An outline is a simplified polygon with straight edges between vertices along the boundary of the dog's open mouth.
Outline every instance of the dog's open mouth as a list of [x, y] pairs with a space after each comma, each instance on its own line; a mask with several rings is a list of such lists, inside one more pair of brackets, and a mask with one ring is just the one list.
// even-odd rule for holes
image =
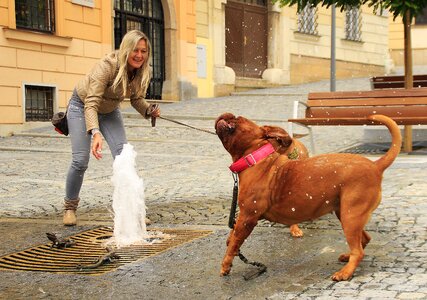
[[235, 128], [235, 122], [229, 122], [236, 120], [236, 118], [233, 114], [227, 113], [225, 113], [218, 117], [216, 121], [215, 126], [216, 133], [220, 136], [226, 133], [230, 133], [229, 134], [233, 132]]

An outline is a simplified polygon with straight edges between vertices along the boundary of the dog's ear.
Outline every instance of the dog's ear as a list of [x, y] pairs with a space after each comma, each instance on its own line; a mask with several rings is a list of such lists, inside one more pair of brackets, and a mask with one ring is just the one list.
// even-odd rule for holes
[[265, 139], [273, 139], [277, 141], [280, 146], [289, 147], [292, 143], [292, 139], [287, 132], [283, 129], [279, 127], [273, 126], [264, 126], [260, 127], [264, 130], [264, 135]]

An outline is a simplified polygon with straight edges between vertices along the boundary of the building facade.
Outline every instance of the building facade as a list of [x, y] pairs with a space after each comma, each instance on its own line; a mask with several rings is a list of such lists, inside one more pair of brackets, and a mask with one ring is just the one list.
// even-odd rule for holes
[[[411, 40], [412, 56], [414, 73], [425, 72], [427, 65], [427, 39], [425, 38], [427, 34], [427, 6], [421, 15], [418, 16], [413, 22], [411, 26]], [[390, 22], [389, 31], [389, 42], [390, 56], [396, 71], [402, 74], [404, 63], [404, 31], [402, 19], [400, 17], [393, 20], [393, 15], [388, 18]]]
[[[148, 35], [153, 47], [153, 79], [146, 97], [150, 99], [178, 101], [187, 99], [228, 95], [235, 90], [241, 80], [248, 79], [261, 86], [275, 86], [313, 81], [330, 78], [331, 10], [324, 8], [307, 7], [298, 14], [295, 7], [279, 7], [266, 0], [46, 0], [2, 0], [0, 4], [0, 119], [0, 134], [5, 135], [17, 130], [22, 130], [36, 122], [48, 122], [54, 113], [65, 108], [75, 85], [90, 69], [97, 60], [118, 47], [122, 36], [130, 29], [140, 29]], [[388, 34], [389, 30], [388, 16], [373, 14], [370, 8], [362, 7], [342, 12], [336, 11], [336, 78], [356, 77], [383, 74], [389, 54]]]

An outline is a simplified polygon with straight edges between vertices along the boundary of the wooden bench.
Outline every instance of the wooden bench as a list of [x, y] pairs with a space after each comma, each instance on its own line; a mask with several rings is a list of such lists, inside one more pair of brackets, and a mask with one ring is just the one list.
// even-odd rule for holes
[[[412, 125], [427, 124], [427, 88], [420, 88], [416, 89], [394, 89], [366, 91], [324, 92], [319, 92], [309, 93], [307, 102], [305, 103], [298, 101], [294, 102], [293, 118], [288, 120], [288, 131], [291, 136], [293, 133], [293, 122], [308, 128], [310, 133], [312, 151], [315, 152], [314, 141], [311, 129], [311, 126], [337, 125], [377, 125], [366, 119], [367, 116], [374, 114], [382, 114], [391, 117], [399, 125], [405, 125], [404, 136], [404, 147], [403, 151], [408, 152], [412, 151]], [[300, 103], [305, 106], [305, 118], [298, 118], [298, 112]]]
[[[399, 88], [404, 88], [405, 80], [403, 75], [394, 75], [392, 76], [379, 76], [373, 77], [370, 79], [371, 85], [372, 90], [380, 89]], [[414, 75], [413, 78], [413, 88], [427, 87], [427, 75]]]

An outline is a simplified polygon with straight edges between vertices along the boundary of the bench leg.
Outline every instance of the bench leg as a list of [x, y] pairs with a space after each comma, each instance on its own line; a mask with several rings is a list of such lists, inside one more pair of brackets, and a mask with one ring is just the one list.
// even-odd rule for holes
[[405, 125], [404, 128], [404, 136], [403, 147], [403, 151], [406, 153], [412, 152], [412, 125]]
[[288, 122], [288, 126], [287, 129], [289, 130], [287, 130], [290, 137], [293, 138], [293, 124], [292, 122]]
[[311, 147], [312, 151], [312, 155], [315, 155], [316, 154], [315, 147], [314, 138], [311, 126], [308, 127], [310, 138]]

